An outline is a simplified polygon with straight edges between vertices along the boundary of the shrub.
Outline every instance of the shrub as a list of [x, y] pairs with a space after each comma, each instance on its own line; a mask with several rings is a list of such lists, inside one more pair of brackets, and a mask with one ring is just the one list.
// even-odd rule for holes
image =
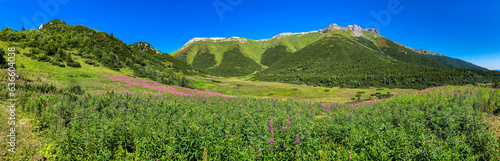
[[85, 60], [85, 63], [90, 65], [94, 65], [97, 63], [95, 61], [91, 60]]
[[52, 61], [51, 64], [54, 65], [61, 67], [66, 67], [65, 64], [57, 61]]
[[67, 62], [67, 65], [74, 68], [80, 68], [81, 66], [79, 62]]

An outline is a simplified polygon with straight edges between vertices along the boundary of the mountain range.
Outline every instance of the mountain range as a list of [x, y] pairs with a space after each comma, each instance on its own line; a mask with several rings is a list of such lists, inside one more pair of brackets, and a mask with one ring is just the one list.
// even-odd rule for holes
[[[376, 29], [364, 29], [356, 25], [351, 25], [344, 27], [333, 24], [322, 30], [298, 33], [283, 33], [269, 39], [257, 40], [236, 37], [226, 38], [195, 38], [186, 43], [183, 47], [172, 53], [174, 57], [191, 65], [198, 70], [204, 70], [212, 74], [226, 77], [252, 75], [255, 80], [294, 83], [305, 83], [310, 85], [351, 87], [366, 86], [385, 86], [418, 88], [428, 86], [444, 84], [465, 84], [491, 78], [483, 74], [487, 69], [462, 60], [448, 57], [444, 55], [421, 49], [414, 49], [392, 41], [380, 35]], [[460, 75], [470, 75], [465, 78], [457, 79], [448, 79]]]
[[146, 78], [163, 83], [188, 87], [192, 87], [192, 82], [185, 78], [184, 75], [206, 74], [225, 77], [250, 76], [254, 80], [291, 83], [333, 87], [337, 86], [354, 88], [364, 86], [380, 86], [410, 88], [422, 88], [439, 85], [450, 84], [472, 84], [478, 82], [490, 82], [500, 77], [500, 72], [494, 72], [465, 61], [422, 49], [414, 49], [392, 41], [380, 35], [376, 29], [364, 29], [356, 25], [351, 25], [344, 27], [333, 24], [322, 30], [298, 33], [281, 33], [269, 39], [255, 40], [237, 37], [223, 38], [196, 38], [192, 39], [179, 49], [170, 54], [161, 52], [146, 42], [127, 44], [110, 34], [81, 25], [71, 26], [60, 20], [54, 20], [43, 25], [37, 30], [16, 31], [5, 26], [0, 33], [0, 41], [11, 43], [25, 49], [22, 54], [38, 61], [47, 62], [60, 67], [81, 67], [78, 62], [73, 61], [72, 56], [77, 56], [83, 58], [87, 64], [106, 67], [115, 70], [132, 70], [134, 76]]

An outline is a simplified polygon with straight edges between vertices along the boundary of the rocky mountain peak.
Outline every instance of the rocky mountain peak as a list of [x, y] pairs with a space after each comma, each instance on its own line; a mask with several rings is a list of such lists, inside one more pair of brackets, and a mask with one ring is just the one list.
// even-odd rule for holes
[[320, 31], [323, 34], [328, 33], [328, 32], [337, 30], [346, 32], [346, 31], [350, 30], [352, 31], [352, 35], [356, 37], [364, 37], [364, 32], [370, 32], [374, 34], [374, 37], [376, 37], [380, 36], [378, 30], [373, 28], [368, 29], [364, 29], [362, 28], [358, 25], [348, 25], [347, 27], [343, 27], [339, 26], [336, 24], [332, 24]]
[[158, 54], [161, 54], [162, 52], [154, 48], [153, 47], [152, 45], [146, 42], [136, 42], [138, 43], [134, 43], [129, 46], [134, 48], [134, 47], [139, 49], [139, 52], [150, 51], [155, 51], [157, 55]]

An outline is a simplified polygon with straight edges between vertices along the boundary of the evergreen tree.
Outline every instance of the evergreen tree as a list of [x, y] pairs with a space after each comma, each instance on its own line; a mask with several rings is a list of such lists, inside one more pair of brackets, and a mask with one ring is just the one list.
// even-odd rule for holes
[[25, 28], [23, 24], [22, 29], [22, 31], [25, 31]]
[[4, 57], [5, 53], [2, 47], [0, 47], [0, 67], [5, 67], [7, 64], [7, 62], [5, 58]]

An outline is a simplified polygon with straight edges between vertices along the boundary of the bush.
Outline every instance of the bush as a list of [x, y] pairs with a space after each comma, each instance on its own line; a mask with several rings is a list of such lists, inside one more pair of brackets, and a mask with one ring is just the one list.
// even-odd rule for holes
[[61, 67], [66, 67], [64, 63], [59, 62], [55, 61], [52, 61], [51, 64], [54, 65]]
[[67, 65], [74, 68], [80, 68], [81, 66], [79, 62], [67, 62]]
[[94, 65], [97, 63], [95, 61], [91, 60], [85, 60], [85, 63], [90, 65]]
[[45, 55], [41, 55], [37, 57], [37, 60], [43, 62], [49, 62], [50, 60], [51, 59], [47, 56]]
[[81, 86], [73, 84], [74, 85], [71, 85], [68, 87], [64, 89], [63, 88], [63, 93], [66, 94], [74, 94], [81, 95], [85, 93], [85, 92], [81, 87]]
[[211, 82], [216, 83], [221, 83], [221, 81], [215, 80], [211, 80]]

